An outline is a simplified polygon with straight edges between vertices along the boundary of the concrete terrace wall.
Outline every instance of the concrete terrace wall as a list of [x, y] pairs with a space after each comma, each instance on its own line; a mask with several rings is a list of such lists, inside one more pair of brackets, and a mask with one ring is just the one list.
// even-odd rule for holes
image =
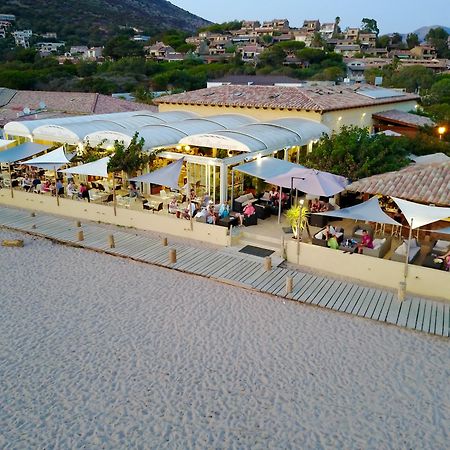
[[151, 231], [163, 234], [186, 238], [226, 247], [229, 241], [226, 227], [210, 225], [193, 221], [193, 230], [191, 230], [189, 221], [149, 211], [139, 211], [122, 208], [117, 208], [117, 216], [114, 215], [112, 206], [60, 198], [60, 206], [57, 206], [56, 198], [48, 195], [31, 194], [21, 191], [14, 191], [14, 198], [11, 198], [10, 190], [2, 189], [0, 193], [0, 204], [22, 208], [69, 217], [79, 220], [99, 221], [105, 223]]
[[[349, 278], [391, 289], [397, 290], [404, 275], [404, 264], [397, 262], [369, 256], [356, 254], [346, 254], [342, 252], [315, 245], [300, 243], [299, 253], [297, 259], [297, 243], [293, 241], [286, 241], [287, 260], [335, 276]], [[407, 282], [407, 292], [414, 295], [444, 299], [450, 301], [450, 291], [449, 287], [450, 273], [443, 271], [409, 264]]]

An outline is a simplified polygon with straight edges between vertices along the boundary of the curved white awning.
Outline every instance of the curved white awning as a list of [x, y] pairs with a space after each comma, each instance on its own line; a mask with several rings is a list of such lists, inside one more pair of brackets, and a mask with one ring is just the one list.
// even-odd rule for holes
[[253, 123], [242, 126], [232, 130], [223, 130], [212, 133], [204, 133], [188, 136], [180, 140], [180, 144], [185, 145], [199, 146], [247, 152], [254, 152], [264, 150], [278, 150], [286, 147], [306, 145], [313, 140], [317, 140], [324, 134], [330, 134], [332, 130], [320, 123], [305, 119], [289, 118], [284, 118], [262, 123]]

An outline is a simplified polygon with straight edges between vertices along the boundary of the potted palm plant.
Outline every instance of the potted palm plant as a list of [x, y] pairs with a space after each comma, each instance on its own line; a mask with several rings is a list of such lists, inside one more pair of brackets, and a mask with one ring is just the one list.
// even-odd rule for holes
[[288, 220], [293, 232], [295, 240], [299, 237], [300, 232], [300, 237], [303, 230], [306, 226], [309, 214], [309, 209], [301, 204], [298, 205], [293, 205], [290, 209], [286, 211], [285, 215]]

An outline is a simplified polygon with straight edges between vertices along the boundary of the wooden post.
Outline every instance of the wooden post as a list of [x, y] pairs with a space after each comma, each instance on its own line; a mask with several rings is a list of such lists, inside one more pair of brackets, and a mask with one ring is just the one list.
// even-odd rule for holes
[[76, 227], [79, 227], [77, 228], [81, 227], [81, 222], [80, 221], [76, 221]]
[[163, 246], [167, 246], [168, 244], [168, 242], [167, 237], [163, 237], [165, 238], [162, 238], [162, 244]]
[[177, 262], [176, 251], [175, 249], [170, 249], [169, 252], [169, 263], [172, 264], [176, 263]]
[[77, 240], [79, 241], [83, 241], [84, 239], [84, 237], [83, 230], [79, 230], [77, 234]]
[[264, 270], [266, 271], [270, 271], [272, 268], [272, 261], [270, 256], [268, 256], [264, 258]]
[[11, 168], [11, 165], [8, 161], [9, 180], [10, 182], [10, 188], [11, 198], [14, 198], [13, 188], [12, 185]]
[[409, 236], [408, 241], [406, 254], [405, 259], [404, 274], [404, 278], [405, 288], [406, 290], [406, 283], [408, 272], [409, 257], [410, 251], [411, 242], [412, 236], [413, 222], [413, 218], [411, 218], [410, 225]]
[[115, 243], [114, 236], [112, 235], [108, 235], [108, 242], [109, 248], [115, 248]]
[[401, 302], [405, 300], [406, 294], [406, 282], [400, 282], [399, 285], [397, 295], [398, 300]]
[[286, 276], [286, 295], [292, 293], [293, 289], [293, 277], [291, 276]]

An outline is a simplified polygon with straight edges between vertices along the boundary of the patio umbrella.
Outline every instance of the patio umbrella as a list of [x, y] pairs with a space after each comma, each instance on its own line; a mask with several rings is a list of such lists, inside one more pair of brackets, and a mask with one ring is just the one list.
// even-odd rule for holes
[[267, 182], [278, 186], [282, 186], [286, 188], [294, 188], [308, 194], [328, 197], [332, 196], [344, 190], [348, 184], [348, 180], [344, 177], [313, 169], [305, 168], [296, 168], [290, 170], [282, 175], [265, 180]]

